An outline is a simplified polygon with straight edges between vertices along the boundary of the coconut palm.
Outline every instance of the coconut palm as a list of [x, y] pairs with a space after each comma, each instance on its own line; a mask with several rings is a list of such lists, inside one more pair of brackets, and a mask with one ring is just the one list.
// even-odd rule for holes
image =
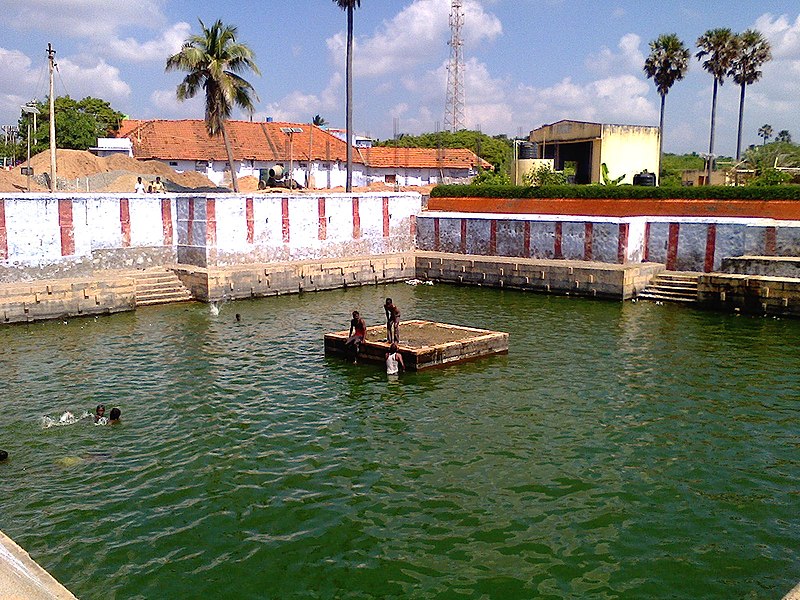
[[765, 145], [768, 139], [772, 137], [773, 131], [772, 125], [767, 124], [763, 124], [758, 130], [758, 136], [763, 138], [763, 145]]
[[736, 36], [737, 46], [737, 54], [731, 66], [729, 74], [740, 87], [740, 101], [738, 123], [736, 160], [740, 160], [745, 94], [746, 86], [758, 81], [762, 75], [761, 66], [772, 58], [770, 44], [758, 30], [749, 29]]
[[778, 142], [791, 143], [792, 139], [789, 131], [784, 129], [784, 130], [779, 131], [775, 139]]
[[649, 43], [650, 53], [644, 64], [644, 71], [648, 77], [653, 79], [661, 99], [659, 130], [659, 166], [661, 163], [663, 152], [663, 139], [665, 104], [665, 98], [673, 84], [677, 81], [683, 79], [687, 71], [690, 53], [681, 40], [674, 34], [663, 34]]
[[707, 59], [702, 63], [703, 68], [714, 77], [710, 131], [709, 155], [707, 163], [707, 184], [710, 184], [712, 167], [714, 156], [714, 135], [718, 86], [723, 84], [737, 55], [737, 44], [735, 34], [728, 28], [718, 28], [707, 31], [698, 38], [697, 43], [699, 50], [696, 55], [697, 60]]
[[317, 113], [313, 118], [312, 123], [314, 125], [319, 127], [323, 127], [327, 125], [328, 123], [326, 119]]
[[347, 45], [346, 68], [346, 134], [347, 138], [346, 153], [346, 190], [349, 194], [352, 190], [352, 77], [353, 33], [353, 17], [354, 9], [360, 7], [361, 0], [333, 0], [339, 7], [347, 11]]
[[195, 97], [202, 87], [205, 94], [205, 126], [210, 137], [222, 135], [231, 173], [232, 186], [235, 192], [239, 192], [233, 153], [226, 126], [233, 107], [237, 106], [251, 113], [258, 98], [252, 85], [239, 75], [249, 70], [260, 76], [253, 51], [246, 45], [236, 41], [237, 30], [236, 26], [224, 25], [219, 19], [208, 29], [200, 19], [202, 33], [190, 35], [178, 53], [168, 58], [165, 71], [179, 70], [189, 72], [177, 88], [177, 99], [181, 101]]

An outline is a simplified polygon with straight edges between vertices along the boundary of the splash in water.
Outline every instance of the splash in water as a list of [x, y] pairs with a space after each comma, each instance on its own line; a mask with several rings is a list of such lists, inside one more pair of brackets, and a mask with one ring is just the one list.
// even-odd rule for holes
[[209, 304], [209, 308], [211, 315], [216, 316], [218, 316], [220, 312], [220, 303], [219, 303], [215, 301]]
[[41, 425], [44, 430], [48, 428], [72, 425], [92, 416], [90, 412], [86, 411], [78, 416], [69, 411], [65, 411], [60, 417], [56, 418], [46, 415], [41, 418]]

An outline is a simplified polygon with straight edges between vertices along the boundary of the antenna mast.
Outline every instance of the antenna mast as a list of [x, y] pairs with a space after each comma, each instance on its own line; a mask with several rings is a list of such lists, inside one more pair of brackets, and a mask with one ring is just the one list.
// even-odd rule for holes
[[455, 132], [465, 127], [465, 99], [464, 76], [463, 42], [461, 33], [465, 18], [462, 4], [462, 0], [451, 0], [451, 9], [449, 21], [451, 30], [450, 49], [450, 57], [448, 67], [448, 74], [444, 128], [447, 131]]

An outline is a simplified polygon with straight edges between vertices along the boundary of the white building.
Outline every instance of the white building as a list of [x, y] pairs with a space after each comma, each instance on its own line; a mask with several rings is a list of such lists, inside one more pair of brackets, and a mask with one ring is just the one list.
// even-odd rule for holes
[[[226, 126], [231, 144], [238, 178], [248, 176], [267, 181], [271, 169], [280, 168], [302, 186], [314, 189], [327, 189], [346, 186], [346, 143], [322, 128], [309, 124], [266, 122], [228, 121]], [[231, 182], [227, 156], [222, 138], [209, 138], [203, 120], [124, 120], [117, 137], [129, 139], [136, 159], [162, 161], [178, 172], [195, 171], [202, 173], [219, 186]], [[444, 182], [468, 182], [477, 172], [477, 167], [490, 168], [490, 164], [465, 149], [424, 149], [357, 147], [353, 149], [353, 185], [360, 187], [375, 183], [403, 185], [421, 185]]]

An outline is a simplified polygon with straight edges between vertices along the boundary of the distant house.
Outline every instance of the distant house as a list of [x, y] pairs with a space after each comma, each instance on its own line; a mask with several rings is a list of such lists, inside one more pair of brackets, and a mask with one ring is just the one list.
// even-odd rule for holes
[[556, 171], [571, 166], [575, 173], [575, 184], [603, 183], [601, 164], [606, 164], [609, 178], [614, 179], [624, 176], [621, 183], [633, 184], [633, 176], [645, 170], [656, 174], [660, 172], [659, 142], [659, 128], [652, 126], [606, 124], [567, 120], [563, 120], [543, 126], [530, 132], [529, 140], [534, 144], [536, 154], [533, 158], [553, 159]]
[[[323, 128], [308, 124], [269, 122], [229, 121], [227, 125], [238, 177], [250, 176], [266, 181], [270, 170], [279, 166], [304, 187], [315, 189], [344, 187], [346, 182], [346, 143]], [[203, 120], [124, 120], [117, 136], [130, 140], [135, 159], [163, 161], [178, 172], [195, 171], [202, 173], [219, 186], [231, 181], [223, 139], [208, 137]], [[468, 182], [477, 172], [477, 167], [488, 168], [492, 166], [468, 150], [355, 147], [353, 151], [353, 186], [366, 186], [372, 183], [407, 185], [446, 182]]]
[[98, 138], [97, 146], [89, 149], [89, 151], [99, 157], [107, 157], [116, 154], [121, 154], [129, 157], [133, 156], [132, 144], [130, 140], [126, 138]]

